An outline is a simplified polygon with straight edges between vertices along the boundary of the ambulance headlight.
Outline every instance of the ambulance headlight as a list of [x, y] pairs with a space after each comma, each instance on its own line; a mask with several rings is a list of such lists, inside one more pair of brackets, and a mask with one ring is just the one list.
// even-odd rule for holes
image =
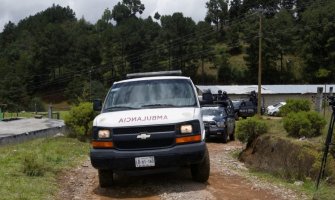
[[100, 139], [105, 138], [109, 138], [110, 136], [110, 131], [108, 130], [99, 130], [98, 133], [98, 138], [102, 138]]
[[180, 129], [180, 133], [183, 134], [189, 134], [193, 132], [193, 130], [192, 125], [181, 125]]

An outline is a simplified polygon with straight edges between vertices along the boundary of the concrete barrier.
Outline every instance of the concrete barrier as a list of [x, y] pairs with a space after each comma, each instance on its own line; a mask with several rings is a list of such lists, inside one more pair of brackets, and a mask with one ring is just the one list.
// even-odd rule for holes
[[3, 137], [0, 137], [0, 146], [11, 144], [16, 144], [24, 142], [30, 140], [39, 138], [43, 138], [50, 137], [54, 136], [59, 133], [65, 134], [66, 130], [66, 127], [64, 126], [60, 126], [62, 127], [56, 127], [39, 130], [28, 132], [20, 134], [10, 135], [3, 135]]
[[33, 139], [46, 137], [50, 137], [56, 135], [57, 133], [61, 133], [65, 134], [66, 130], [66, 127], [63, 120], [45, 119], [40, 119], [29, 118], [25, 119], [20, 119], [4, 121], [0, 121], [0, 146], [10, 144], [14, 144], [27, 141]]

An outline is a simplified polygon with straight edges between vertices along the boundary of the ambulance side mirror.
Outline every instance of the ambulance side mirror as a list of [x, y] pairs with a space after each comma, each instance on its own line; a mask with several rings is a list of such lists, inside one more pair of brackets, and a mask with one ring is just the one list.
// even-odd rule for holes
[[93, 101], [93, 110], [96, 111], [101, 111], [102, 107], [102, 100], [98, 99], [94, 100]]

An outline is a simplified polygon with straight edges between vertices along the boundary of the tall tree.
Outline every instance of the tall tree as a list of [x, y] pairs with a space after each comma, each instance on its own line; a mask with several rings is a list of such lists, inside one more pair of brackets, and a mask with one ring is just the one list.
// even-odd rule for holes
[[247, 12], [254, 9], [263, 9], [267, 11], [276, 12], [280, 5], [281, 1], [282, 0], [244, 0], [243, 3], [243, 8], [244, 12]]
[[229, 56], [227, 52], [226, 52], [222, 49], [220, 49], [219, 52], [220, 52], [216, 57], [214, 62], [216, 65], [218, 70], [217, 77], [217, 82], [223, 84], [231, 84], [235, 82], [234, 77], [235, 79], [233, 69], [230, 63], [229, 62]]
[[10, 72], [0, 80], [0, 102], [7, 105], [6, 109], [11, 112], [18, 112], [25, 109], [25, 108], [28, 104], [29, 100], [27, 93], [26, 85], [24, 81], [19, 75], [15, 74], [15, 72]]
[[122, 3], [118, 2], [118, 4], [113, 7], [112, 14], [114, 20], [119, 24], [124, 20], [129, 18], [131, 17], [135, 17], [136, 19], [136, 15], [137, 13], [142, 14], [145, 9], [144, 3], [143, 5], [140, 0], [122, 0]]
[[112, 14], [113, 18], [117, 23], [118, 24], [119, 24], [124, 20], [130, 17], [131, 13], [131, 12], [127, 6], [119, 2], [118, 3], [118, 4], [113, 7]]
[[305, 76], [309, 82], [318, 83], [323, 83], [332, 82], [335, 75], [335, 38], [334, 34], [335, 30], [334, 20], [335, 18], [335, 14], [333, 11], [335, 8], [335, 1], [328, 0], [324, 6], [322, 3], [320, 3], [324, 1], [317, 1], [308, 8], [301, 16], [301, 22], [303, 26], [301, 30], [300, 38], [302, 38], [301, 43], [302, 51], [302, 55], [305, 61], [306, 67], [306, 72]]
[[224, 24], [225, 24], [229, 17], [228, 10], [228, 0], [210, 0], [206, 3], [207, 13], [205, 19], [207, 22], [212, 23], [216, 25], [216, 29], [222, 31], [223, 29]]
[[103, 32], [104, 31], [110, 27], [114, 26], [112, 24], [112, 22], [113, 16], [111, 11], [107, 8], [104, 12], [101, 18], [97, 21], [96, 26], [96, 27], [99, 32]]
[[143, 40], [145, 41], [146, 45], [146, 51], [144, 52], [143, 59], [143, 70], [146, 71], [153, 71], [157, 70], [160, 71], [165, 70], [162, 63], [160, 62], [165, 58], [161, 56], [161, 51], [164, 50], [164, 46], [159, 43], [158, 38], [161, 30], [161, 26], [156, 22], [154, 22], [152, 18], [149, 16], [148, 18], [144, 20], [144, 31], [145, 31]]
[[298, 20], [300, 20], [302, 16], [302, 14], [310, 5], [311, 7], [311, 3], [315, 0], [295, 0], [295, 13]]
[[144, 3], [143, 5], [140, 0], [122, 0], [123, 4], [127, 6], [127, 8], [131, 11], [131, 15], [134, 16], [138, 13], [141, 14], [142, 14], [145, 9]]
[[232, 0], [231, 2], [230, 0], [229, 15], [229, 19], [231, 20], [235, 20], [233, 19], [239, 18], [242, 13], [242, 1], [240, 0]]
[[214, 43], [214, 39], [213, 34], [208, 34], [208, 32], [210, 33], [212, 29], [212, 26], [208, 23], [203, 21], [199, 21], [197, 25], [196, 30], [196, 37], [198, 46], [197, 47], [198, 57], [200, 58], [201, 66], [201, 84], [205, 84], [206, 79], [207, 75], [205, 71], [205, 62], [208, 61], [213, 60], [214, 54], [213, 48], [212, 46]]
[[161, 15], [157, 12], [154, 14], [154, 18], [157, 20], [160, 20]]
[[171, 59], [171, 69], [179, 69], [184, 70], [186, 74], [194, 70], [193, 60], [197, 56], [193, 54], [194, 49], [192, 47], [195, 45], [196, 41], [194, 38], [196, 26], [195, 22], [189, 17], [184, 17], [182, 13], [175, 13], [172, 15], [166, 15], [161, 17], [161, 23], [162, 27], [161, 38], [165, 41], [169, 41], [169, 47], [170, 51], [168, 59]]
[[0, 36], [0, 45], [1, 49], [5, 48], [7, 45], [15, 41], [16, 35], [16, 25], [10, 21], [6, 24], [5, 25], [3, 31]]
[[283, 8], [276, 14], [274, 18], [270, 19], [268, 23], [264, 27], [265, 31], [264, 33], [265, 37], [268, 37], [276, 50], [271, 52], [277, 53], [278, 55], [279, 62], [276, 62], [276, 71], [278, 71], [278, 78], [277, 83], [285, 83], [294, 82], [296, 78], [293, 74], [294, 69], [291, 68], [292, 63], [287, 56], [294, 55], [294, 47], [295, 49], [294, 40], [294, 35], [296, 35], [295, 21], [293, 16], [287, 9]]
[[[272, 84], [276, 82], [273, 78], [278, 72], [276, 64], [279, 55], [278, 50], [276, 47], [276, 41], [272, 40], [275, 39], [268, 36], [264, 34], [266, 25], [270, 22], [263, 18], [262, 40], [262, 48], [261, 46], [262, 54], [262, 83]], [[254, 26], [250, 26], [249, 35], [245, 41], [249, 44], [246, 50], [247, 55], [244, 58], [246, 62], [248, 68], [247, 79], [247, 83], [256, 84], [258, 79], [259, 57], [259, 52], [258, 54], [259, 46], [259, 36], [258, 29], [259, 23], [257, 25], [258, 17], [248, 19], [250, 20], [247, 22], [251, 24], [254, 19]]]
[[285, 9], [288, 10], [292, 10], [294, 8], [295, 2], [298, 0], [281, 0], [280, 7]]

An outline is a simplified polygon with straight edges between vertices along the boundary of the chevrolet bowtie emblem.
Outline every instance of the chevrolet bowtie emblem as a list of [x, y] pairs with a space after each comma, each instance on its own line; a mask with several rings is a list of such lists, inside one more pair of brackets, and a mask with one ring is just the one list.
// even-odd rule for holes
[[139, 139], [140, 139], [144, 140], [151, 137], [151, 135], [144, 133], [142, 133], [136, 137]]

